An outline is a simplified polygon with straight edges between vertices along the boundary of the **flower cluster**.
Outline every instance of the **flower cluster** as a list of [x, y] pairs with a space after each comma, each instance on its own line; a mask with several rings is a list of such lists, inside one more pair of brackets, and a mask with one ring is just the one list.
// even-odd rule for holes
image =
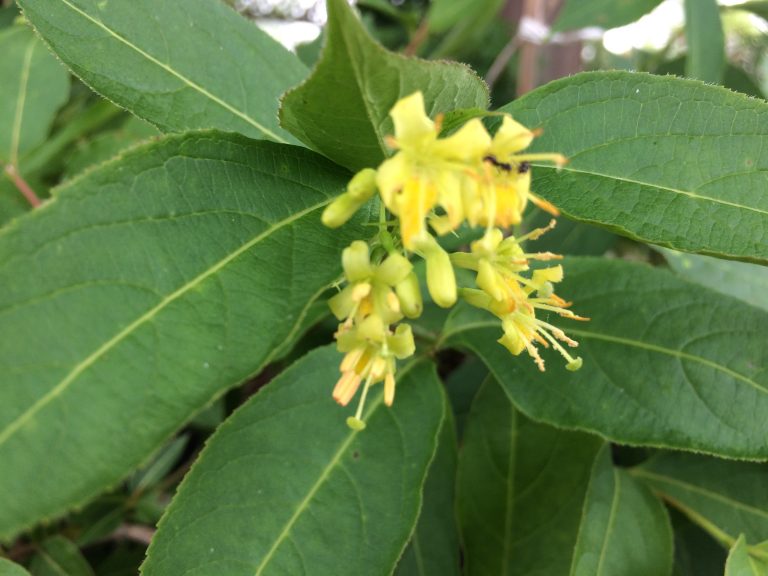
[[[526, 253], [520, 243], [538, 238], [555, 224], [531, 232], [519, 238], [505, 235], [501, 230], [520, 223], [528, 201], [557, 216], [556, 208], [530, 191], [532, 161], [550, 161], [561, 167], [567, 160], [560, 154], [524, 154], [537, 134], [505, 115], [495, 135], [491, 136], [480, 119], [472, 119], [451, 135], [441, 138], [441, 117], [433, 121], [425, 113], [422, 93], [418, 92], [400, 100], [390, 112], [396, 133], [386, 143], [396, 152], [376, 169], [367, 168], [355, 175], [344, 192], [326, 208], [322, 220], [329, 227], [339, 227], [378, 192], [382, 203], [379, 240], [373, 256], [367, 242], [357, 241], [345, 249], [342, 257], [346, 287], [330, 300], [330, 307], [341, 323], [336, 335], [339, 350], [345, 353], [333, 397], [345, 406], [364, 383], [357, 415], [347, 421], [352, 428], [363, 428], [362, 408], [369, 386], [384, 381], [384, 401], [390, 406], [394, 398], [396, 361], [412, 355], [415, 349], [411, 327], [399, 321], [420, 316], [422, 308], [420, 287], [407, 256], [412, 253], [425, 258], [428, 292], [438, 306], [451, 307], [459, 296], [471, 305], [487, 310], [500, 319], [503, 335], [498, 341], [516, 356], [526, 350], [542, 371], [545, 366], [536, 346], [552, 347], [564, 357], [567, 369], [578, 370], [582, 359], [572, 357], [561, 342], [572, 348], [578, 344], [540, 316], [552, 313], [574, 320], [586, 320], [569, 311], [570, 304], [555, 294], [553, 285], [563, 279], [561, 265], [531, 269], [530, 261], [554, 261], [561, 257], [551, 253]], [[482, 238], [472, 243], [470, 251], [447, 254], [435, 237], [454, 231], [463, 223], [486, 228]], [[454, 267], [476, 271], [475, 287], [457, 287]], [[390, 234], [386, 211], [395, 216], [399, 243]]]

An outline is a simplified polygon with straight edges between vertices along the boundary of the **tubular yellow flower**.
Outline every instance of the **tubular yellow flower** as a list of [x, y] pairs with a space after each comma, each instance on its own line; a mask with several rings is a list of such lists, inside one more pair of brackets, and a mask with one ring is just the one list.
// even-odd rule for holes
[[397, 151], [393, 157], [383, 162], [377, 172], [377, 184], [383, 201], [388, 209], [400, 218], [401, 235], [404, 247], [413, 251], [416, 241], [427, 235], [425, 219], [437, 205], [444, 209], [449, 229], [454, 229], [465, 219], [461, 192], [464, 180], [469, 178], [468, 166], [478, 163], [492, 142], [480, 119], [472, 119], [450, 137], [439, 139], [440, 123], [432, 121], [425, 113], [423, 95], [419, 91], [398, 101], [390, 113], [395, 127], [395, 135], [388, 139], [388, 144]]

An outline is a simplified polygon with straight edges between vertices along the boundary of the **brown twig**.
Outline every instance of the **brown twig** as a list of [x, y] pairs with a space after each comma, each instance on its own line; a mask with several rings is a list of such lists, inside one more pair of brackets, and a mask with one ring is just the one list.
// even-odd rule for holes
[[150, 543], [157, 529], [151, 527], [139, 524], [130, 524], [126, 523], [121, 525], [109, 536], [109, 540], [127, 540], [144, 544], [148, 546]]
[[13, 164], [8, 164], [5, 168], [5, 172], [17, 188], [30, 204], [34, 208], [40, 206], [41, 201], [34, 191], [18, 172]]
[[420, 47], [427, 38], [429, 33], [429, 26], [427, 18], [424, 18], [414, 33], [409, 43], [403, 51], [404, 55], [409, 56], [414, 56]]

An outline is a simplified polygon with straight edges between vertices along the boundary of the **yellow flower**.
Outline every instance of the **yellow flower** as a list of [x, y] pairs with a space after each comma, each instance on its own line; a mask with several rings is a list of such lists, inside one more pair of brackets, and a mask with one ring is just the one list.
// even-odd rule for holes
[[397, 151], [393, 157], [383, 162], [377, 173], [377, 183], [383, 202], [390, 211], [399, 217], [403, 244], [406, 249], [413, 250], [418, 239], [423, 239], [427, 233], [425, 219], [437, 205], [444, 210], [449, 229], [456, 229], [465, 218], [463, 206], [462, 190], [467, 180], [472, 180], [469, 167], [479, 163], [492, 141], [479, 118], [471, 120], [455, 133], [447, 138], [438, 138], [441, 122], [434, 122], [425, 113], [423, 95], [419, 91], [398, 101], [390, 113], [395, 127], [395, 136], [388, 139], [388, 144]]
[[577, 370], [582, 364], [581, 358], [573, 358], [559, 341], [574, 347], [579, 345], [559, 328], [536, 317], [537, 311], [552, 312], [564, 317], [577, 320], [586, 320], [567, 309], [570, 305], [554, 293], [553, 284], [561, 281], [563, 277], [562, 265], [535, 270], [529, 278], [521, 273], [529, 270], [528, 259], [547, 260], [557, 259], [561, 256], [549, 253], [525, 253], [520, 245], [521, 240], [539, 236], [554, 225], [554, 220], [549, 227], [535, 230], [520, 239], [509, 237], [504, 239], [501, 231], [497, 229], [487, 233], [485, 237], [473, 243], [471, 253], [453, 254], [452, 259], [457, 266], [477, 271], [476, 284], [482, 290], [462, 289], [462, 297], [472, 305], [488, 310], [501, 320], [504, 334], [499, 340], [514, 356], [525, 350], [532, 357], [540, 369], [544, 371], [544, 363], [535, 345], [552, 346], [566, 359], [568, 370]]
[[361, 418], [366, 395], [370, 386], [384, 380], [384, 400], [388, 406], [394, 401], [396, 361], [414, 354], [415, 347], [410, 326], [401, 324], [394, 331], [389, 327], [403, 318], [404, 314], [421, 313], [421, 297], [411, 264], [404, 256], [393, 252], [377, 264], [372, 263], [368, 243], [356, 240], [342, 252], [342, 264], [348, 285], [328, 301], [332, 312], [342, 322], [335, 335], [338, 350], [345, 353], [340, 369], [341, 375], [333, 391], [333, 397], [340, 405], [347, 405], [355, 395], [361, 384], [364, 385], [356, 415], [347, 420], [351, 428], [361, 429], [365, 426]]

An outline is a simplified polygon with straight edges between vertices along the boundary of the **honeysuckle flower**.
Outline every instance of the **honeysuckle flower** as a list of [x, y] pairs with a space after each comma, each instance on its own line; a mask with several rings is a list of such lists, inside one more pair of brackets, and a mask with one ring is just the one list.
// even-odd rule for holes
[[348, 184], [346, 191], [336, 198], [331, 204], [327, 206], [322, 215], [322, 223], [331, 228], [336, 228], [347, 222], [376, 192], [376, 171], [370, 168], [366, 168], [357, 173]]
[[412, 355], [415, 349], [410, 326], [401, 324], [392, 330], [391, 325], [402, 319], [404, 315], [420, 314], [422, 305], [418, 284], [408, 259], [398, 253], [390, 253], [378, 264], [372, 263], [369, 245], [363, 241], [355, 241], [342, 252], [342, 265], [347, 286], [329, 300], [329, 306], [341, 323], [335, 335], [338, 350], [345, 353], [340, 369], [341, 375], [333, 391], [333, 397], [340, 405], [347, 405], [364, 382], [364, 387], [356, 415], [348, 420], [348, 424], [357, 430], [364, 427], [361, 417], [367, 391], [371, 385], [384, 381], [384, 401], [389, 406], [394, 401], [396, 361]]
[[504, 334], [498, 341], [516, 356], [525, 349], [543, 372], [544, 363], [535, 345], [552, 346], [566, 359], [568, 370], [577, 370], [581, 365], [581, 359], [572, 357], [559, 341], [574, 347], [579, 345], [561, 330], [536, 316], [536, 311], [553, 312], [570, 319], [585, 320], [567, 309], [570, 305], [555, 294], [553, 284], [561, 281], [563, 277], [562, 265], [534, 270], [529, 278], [521, 273], [529, 269], [529, 259], [548, 261], [561, 257], [548, 252], [540, 253], [524, 253], [520, 241], [540, 236], [554, 225], [554, 220], [548, 227], [537, 229], [520, 239], [512, 237], [504, 238], [500, 229], [492, 230], [481, 239], [473, 243], [471, 252], [455, 254], [451, 258], [457, 266], [477, 271], [476, 284], [481, 289], [462, 289], [462, 297], [474, 306], [488, 310], [501, 320]]
[[452, 135], [446, 138], [439, 138], [440, 121], [434, 122], [425, 113], [423, 95], [418, 91], [397, 102], [390, 113], [395, 127], [395, 135], [387, 140], [388, 144], [397, 151], [393, 157], [384, 161], [377, 171], [377, 184], [383, 201], [387, 208], [400, 219], [400, 228], [403, 245], [407, 250], [414, 250], [416, 242], [428, 235], [425, 219], [437, 205], [445, 211], [443, 226], [454, 230], [465, 219], [462, 192], [472, 172], [467, 168], [480, 162], [491, 143], [491, 139], [480, 119], [472, 119]]

